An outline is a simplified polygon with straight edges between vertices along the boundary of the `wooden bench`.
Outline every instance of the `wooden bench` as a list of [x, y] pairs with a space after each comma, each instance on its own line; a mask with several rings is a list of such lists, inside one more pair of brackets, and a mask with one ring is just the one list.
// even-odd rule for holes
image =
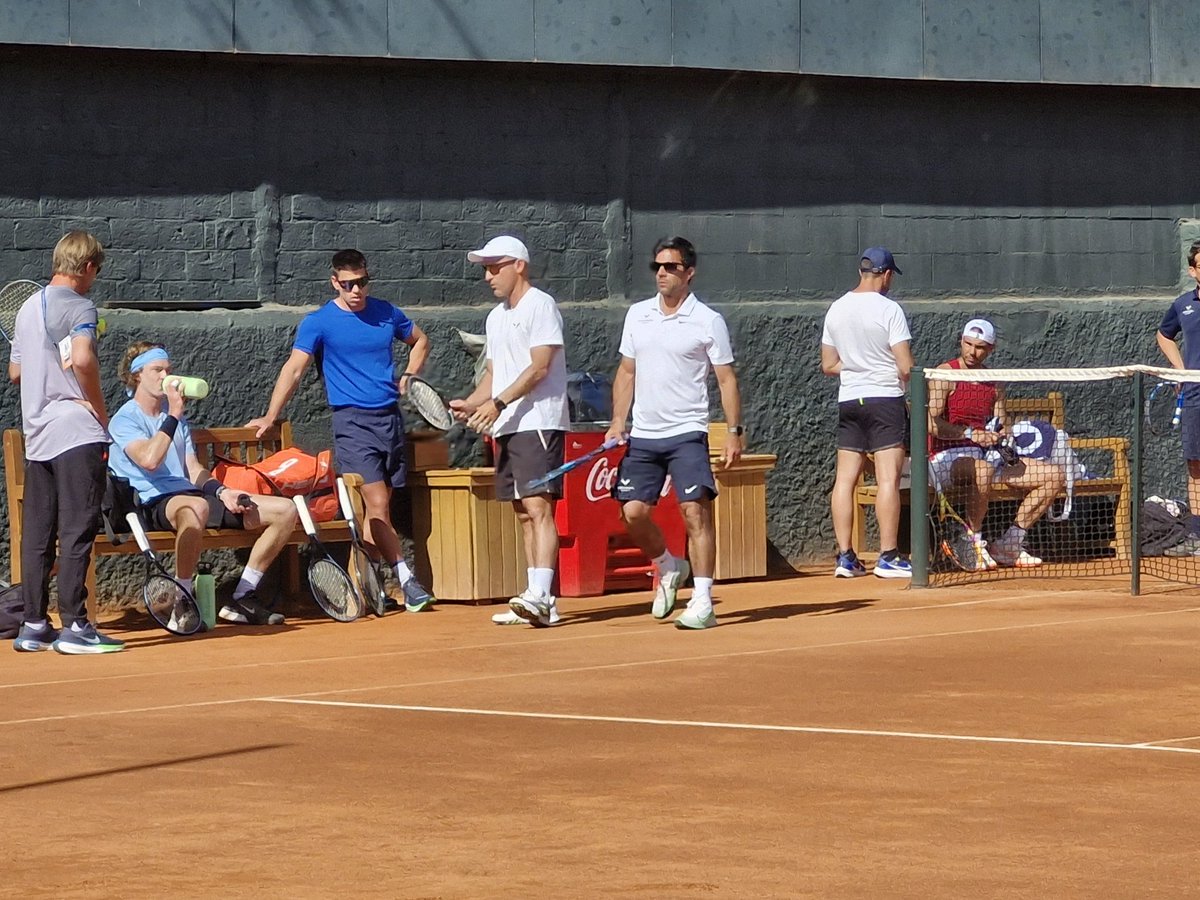
[[[191, 428], [199, 462], [211, 470], [218, 455], [245, 463], [257, 462], [280, 450], [293, 446], [292, 430], [289, 422], [283, 422], [267, 430], [261, 438], [255, 438], [253, 429], [237, 427], [225, 428]], [[9, 519], [11, 581], [17, 584], [21, 578], [22, 508], [24, 497], [24, 438], [21, 430], [9, 429], [4, 432], [3, 443]], [[87, 577], [89, 616], [96, 616], [96, 560], [98, 556], [140, 553], [136, 543], [131, 536], [119, 544], [113, 544], [102, 531], [95, 540]], [[298, 547], [309, 541], [302, 528], [297, 526], [281, 556], [284, 566], [284, 589], [289, 596], [296, 596], [300, 589]], [[247, 548], [254, 544], [261, 532], [232, 529], [206, 529], [202, 543], [202, 549]], [[349, 541], [349, 530], [344, 520], [318, 523], [319, 538], [326, 544]], [[175, 533], [167, 531], [152, 531], [146, 534], [155, 553], [174, 553]], [[361, 514], [361, 476], [347, 473], [344, 477], [357, 511]]]
[[[1131, 474], [1128, 457], [1129, 439], [1120, 437], [1071, 437], [1071, 446], [1076, 452], [1097, 450], [1111, 453], [1111, 475], [1077, 480], [1074, 484], [1073, 496], [1114, 496], [1116, 500], [1114, 523], [1114, 539], [1108, 544], [1120, 560], [1131, 557], [1131, 523], [1130, 516]], [[1047, 396], [1035, 398], [1007, 398], [1005, 404], [1006, 412], [1012, 421], [1037, 418], [1047, 421], [1058, 428], [1065, 428], [1065, 400], [1062, 392], [1050, 392]], [[852, 548], [859, 554], [865, 546], [867, 508], [874, 506], [878, 486], [865, 481], [865, 472], [855, 489], [855, 507], [852, 536]], [[1019, 501], [1026, 493], [1001, 483], [994, 483], [990, 493], [991, 501]], [[911, 505], [911, 489], [901, 487], [901, 508]], [[935, 497], [935, 489], [930, 485], [930, 503]]]

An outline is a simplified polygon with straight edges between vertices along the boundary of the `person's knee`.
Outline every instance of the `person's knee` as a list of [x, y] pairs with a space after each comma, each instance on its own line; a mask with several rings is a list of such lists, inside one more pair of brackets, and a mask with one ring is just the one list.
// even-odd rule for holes
[[636, 524], [649, 519], [652, 507], [647, 504], [640, 501], [630, 501], [621, 505], [621, 514], [623, 521], [627, 524]]
[[680, 510], [686, 526], [689, 532], [694, 533], [701, 531], [705, 528], [709, 520], [708, 511], [704, 504], [697, 502], [685, 502], [680, 504]]
[[207, 526], [208, 508], [207, 502], [199, 503], [189, 501], [181, 506], [175, 516], [175, 530], [179, 532], [200, 530]]

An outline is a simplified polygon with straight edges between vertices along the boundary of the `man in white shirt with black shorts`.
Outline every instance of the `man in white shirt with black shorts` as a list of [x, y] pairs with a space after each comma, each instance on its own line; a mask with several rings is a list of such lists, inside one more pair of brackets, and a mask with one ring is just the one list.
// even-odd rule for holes
[[[653, 617], [667, 619], [675, 605], [677, 592], [694, 567], [694, 591], [686, 609], [673, 621], [677, 628], [697, 630], [716, 626], [711, 594], [715, 561], [715, 535], [711, 503], [717, 492], [709, 458], [708, 437], [708, 368], [715, 373], [729, 431], [721, 459], [728, 468], [742, 455], [744, 430], [732, 348], [726, 323], [721, 315], [698, 300], [689, 287], [696, 271], [696, 250], [687, 239], [675, 237], [657, 242], [651, 264], [659, 293], [632, 306], [626, 315], [620, 347], [621, 361], [613, 385], [613, 420], [606, 439], [622, 438], [632, 406], [633, 424], [613, 492], [629, 534], [657, 568], [659, 582], [652, 605]], [[660, 530], [650, 517], [669, 474], [688, 531], [690, 562], [672, 557]]]
[[484, 266], [486, 282], [501, 301], [489, 314], [486, 321], [486, 373], [470, 397], [449, 402], [454, 415], [478, 432], [490, 432], [496, 440], [496, 499], [511, 501], [522, 526], [528, 570], [528, 587], [510, 602], [510, 610], [492, 617], [497, 624], [527, 623], [542, 627], [558, 624], [559, 616], [552, 590], [559, 546], [554, 507], [562, 491], [561, 479], [537, 489], [535, 494], [525, 495], [523, 486], [563, 464], [564, 436], [569, 424], [562, 319], [553, 297], [529, 283], [529, 251], [519, 239], [508, 235], [493, 238], [481, 249], [468, 253], [469, 261]]
[[902, 308], [887, 297], [894, 275], [901, 274], [890, 251], [882, 247], [865, 249], [859, 263], [860, 284], [833, 303], [826, 314], [821, 344], [821, 372], [840, 378], [837, 466], [831, 504], [838, 549], [835, 577], [857, 577], [868, 573], [851, 546], [855, 487], [868, 453], [873, 454], [877, 484], [876, 515], [880, 534], [881, 554], [874, 568], [874, 575], [887, 578], [911, 578], [911, 564], [897, 553], [900, 508], [899, 481], [906, 452], [908, 425], [905, 388], [913, 363], [910, 331]]

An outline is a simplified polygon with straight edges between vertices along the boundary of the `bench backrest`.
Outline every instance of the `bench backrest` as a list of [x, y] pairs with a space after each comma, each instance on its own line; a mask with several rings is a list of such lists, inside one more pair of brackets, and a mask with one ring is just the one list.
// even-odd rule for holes
[[1057, 428], [1065, 429], [1065, 399], [1062, 391], [1051, 391], [1044, 397], [1020, 398], [1006, 398], [1005, 403], [1006, 413], [1011, 421], [1018, 421], [1024, 419], [1038, 419], [1046, 421]]

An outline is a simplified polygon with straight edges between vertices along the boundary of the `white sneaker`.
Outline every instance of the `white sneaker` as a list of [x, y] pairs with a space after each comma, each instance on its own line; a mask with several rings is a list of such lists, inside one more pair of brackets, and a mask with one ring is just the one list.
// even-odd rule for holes
[[1018, 542], [1002, 538], [991, 545], [991, 556], [995, 562], [1001, 566], [1022, 568], [1039, 566], [1043, 564], [1042, 560], [1028, 553]]
[[666, 619], [674, 609], [678, 590], [685, 583], [691, 572], [689, 563], [685, 560], [679, 558], [676, 571], [660, 577], [652, 605], [652, 615], [657, 619]]
[[712, 606], [710, 602], [695, 604], [690, 603], [680, 615], [676, 617], [673, 623], [676, 628], [688, 630], [700, 630], [715, 627], [718, 623]]
[[527, 589], [520, 595], [509, 600], [510, 611], [523, 620], [536, 627], [551, 627], [560, 623], [556, 605], [556, 598], [551, 595], [543, 596], [535, 595]]
[[[491, 619], [494, 624], [502, 626], [531, 624], [510, 608], [494, 614]], [[556, 603], [551, 603], [549, 619], [546, 627], [551, 627], [560, 624], [560, 618]]]

